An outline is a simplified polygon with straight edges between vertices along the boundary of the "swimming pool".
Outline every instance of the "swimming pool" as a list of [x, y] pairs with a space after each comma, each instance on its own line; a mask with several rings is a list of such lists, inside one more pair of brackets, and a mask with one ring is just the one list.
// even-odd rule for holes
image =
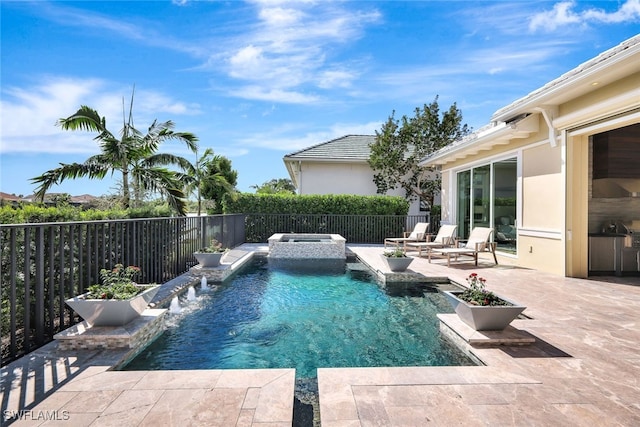
[[440, 336], [436, 313], [451, 312], [450, 306], [435, 287], [414, 284], [383, 287], [378, 284], [372, 274], [359, 263], [344, 262], [335, 269], [309, 267], [309, 262], [304, 263], [302, 269], [284, 268], [281, 262], [274, 266], [264, 257], [257, 258], [230, 280], [209, 291], [200, 291], [195, 301], [182, 301], [183, 311], [179, 314], [169, 314], [165, 333], [128, 364], [124, 370], [198, 369], [295, 368], [297, 378], [314, 378], [318, 367], [432, 366], [473, 365], [471, 360]]

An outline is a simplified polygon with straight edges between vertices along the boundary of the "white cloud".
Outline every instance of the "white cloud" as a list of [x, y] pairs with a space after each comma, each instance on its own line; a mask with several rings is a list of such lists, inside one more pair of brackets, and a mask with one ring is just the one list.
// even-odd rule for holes
[[[31, 87], [3, 87], [0, 104], [2, 125], [0, 138], [2, 142], [0, 152], [80, 153], [98, 153], [97, 145], [92, 141], [96, 134], [80, 131], [70, 132], [64, 131], [55, 125], [58, 119], [69, 116], [79, 109], [81, 105], [86, 105], [94, 109], [107, 120], [107, 127], [113, 132], [120, 131], [124, 105], [126, 111], [129, 107], [131, 88], [117, 85], [98, 79], [80, 79], [64, 77], [50, 77], [40, 79], [38, 84]], [[143, 130], [155, 119], [168, 120], [158, 115], [192, 115], [201, 113], [198, 104], [189, 104], [175, 100], [157, 91], [136, 89], [133, 111], [136, 126]], [[175, 121], [175, 117], [167, 117]]]
[[587, 21], [593, 21], [607, 23], [612, 23], [635, 22], [640, 21], [640, 0], [629, 0], [621, 6], [620, 9], [612, 13], [608, 13], [597, 9], [592, 9], [584, 12], [584, 16]]
[[[215, 53], [212, 58], [224, 57], [227, 74], [246, 87], [230, 91], [234, 95], [250, 99], [302, 103], [316, 102], [320, 98], [313, 96], [300, 96], [304, 89], [315, 88], [325, 90], [347, 87], [357, 74], [349, 71], [353, 64], [345, 65], [333, 59], [332, 51], [339, 45], [351, 43], [363, 36], [363, 27], [379, 21], [380, 13], [373, 9], [363, 11], [346, 9], [335, 3], [270, 2], [255, 2], [258, 21], [249, 31], [218, 45], [230, 46], [226, 53]], [[208, 63], [208, 67], [216, 67], [219, 61], [211, 59]], [[284, 95], [282, 99], [277, 98], [278, 93]]]
[[305, 95], [304, 93], [274, 88], [270, 88], [254, 85], [250, 86], [246, 86], [229, 92], [230, 95], [241, 98], [255, 100], [276, 102], [292, 104], [308, 104], [317, 102], [319, 97], [312, 95]]
[[238, 142], [246, 146], [265, 148], [287, 152], [292, 152], [347, 135], [374, 135], [376, 130], [380, 130], [382, 123], [380, 122], [359, 123], [337, 123], [330, 126], [323, 130], [305, 133], [300, 136], [290, 136], [293, 135], [300, 135], [303, 128], [299, 125], [289, 124], [282, 125], [276, 129], [272, 129], [269, 133], [262, 133], [256, 134], [246, 137]]
[[[96, 79], [89, 79], [81, 81], [63, 78], [53, 80], [32, 88], [4, 87], [1, 104], [3, 151], [26, 151], [46, 149], [58, 150], [61, 144], [47, 142], [47, 138], [54, 137], [60, 133], [60, 129], [55, 126], [56, 121], [63, 116], [73, 114], [82, 104], [87, 105], [86, 98], [93, 98], [95, 94], [104, 88], [104, 82]], [[23, 144], [12, 144], [11, 141], [30, 141], [33, 137], [38, 138], [42, 145], [38, 143]], [[75, 153], [80, 148], [71, 140], [69, 146]]]
[[[220, 28], [213, 24], [209, 32], [200, 32], [202, 39], [181, 40], [164, 31], [161, 25], [145, 22], [142, 18], [116, 19], [104, 14], [55, 3], [45, 3], [37, 10], [41, 15], [61, 25], [84, 28], [88, 32], [99, 32], [114, 38], [114, 44], [129, 40], [142, 45], [159, 47], [187, 53], [196, 58], [205, 58], [204, 63], [190, 70], [211, 70], [224, 73], [233, 79], [237, 85], [260, 86], [259, 92], [245, 87], [228, 91], [244, 97], [254, 93], [257, 100], [281, 101], [273, 96], [279, 93], [285, 94], [282, 102], [291, 102], [292, 94], [299, 94], [312, 88], [324, 90], [347, 87], [353, 78], [343, 71], [354, 66], [342, 64], [337, 58], [336, 50], [360, 39], [368, 26], [378, 23], [382, 18], [373, 3], [356, 3], [266, 0], [249, 2], [253, 16], [244, 10], [236, 25]], [[295, 103], [314, 102], [319, 98], [307, 96], [295, 96]], [[183, 6], [189, 2], [185, 0], [173, 0], [175, 6]], [[226, 87], [233, 89], [233, 82]]]
[[532, 32], [539, 30], [550, 32], [567, 25], [572, 26], [585, 26], [591, 23], [612, 23], [635, 22], [640, 21], [640, 0], [628, 0], [621, 5], [619, 9], [613, 12], [607, 12], [601, 9], [592, 8], [582, 11], [575, 11], [579, 3], [572, 1], [565, 1], [554, 4], [553, 9], [536, 14], [530, 19], [529, 28]]
[[305, 17], [301, 11], [291, 8], [271, 7], [267, 7], [260, 10], [259, 15], [260, 19], [264, 21], [268, 25], [275, 27], [290, 26], [298, 22]]
[[[138, 111], [146, 116], [154, 116], [155, 119], [159, 114], [166, 113], [172, 115], [186, 115], [190, 116], [203, 114], [198, 103], [188, 103], [177, 101], [166, 95], [155, 91], [143, 90], [136, 89], [134, 100], [134, 116]], [[175, 122], [175, 117], [171, 119]], [[130, 96], [126, 95], [125, 99]]]
[[250, 75], [254, 73], [263, 59], [262, 56], [262, 49], [251, 45], [249, 45], [241, 49], [232, 56], [229, 61], [232, 66], [232, 76], [242, 78], [242, 76], [246, 74]]
[[342, 70], [329, 70], [319, 73], [318, 80], [318, 86], [323, 89], [336, 88], [345, 88], [350, 87], [352, 82], [357, 76], [353, 71], [344, 69]]
[[[103, 35], [107, 34], [112, 37], [111, 43], [120, 43], [124, 40], [133, 40], [138, 43], [150, 46], [156, 46], [190, 54], [199, 57], [208, 57], [207, 53], [200, 44], [188, 42], [186, 43], [172, 37], [170, 33], [158, 31], [158, 24], [149, 21], [131, 22], [126, 19], [115, 19], [105, 14], [98, 13], [79, 8], [69, 7], [59, 2], [38, 2], [36, 10], [48, 19], [60, 25], [72, 27], [81, 27], [87, 32], [97, 32]], [[180, 6], [187, 4], [186, 0], [173, 3]]]

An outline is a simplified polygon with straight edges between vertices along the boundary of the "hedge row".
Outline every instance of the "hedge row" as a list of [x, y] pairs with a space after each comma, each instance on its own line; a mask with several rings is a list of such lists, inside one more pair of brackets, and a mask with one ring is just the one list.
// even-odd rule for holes
[[121, 209], [105, 210], [100, 210], [94, 209], [84, 210], [70, 206], [58, 207], [46, 207], [30, 204], [22, 204], [17, 206], [7, 205], [0, 207], [0, 224], [46, 223], [51, 222], [86, 221], [116, 219], [139, 218], [168, 217], [172, 215], [168, 207], [162, 206], [145, 207], [126, 210]]
[[409, 208], [409, 202], [404, 198], [397, 196], [368, 196], [346, 195], [290, 195], [241, 193], [224, 201], [224, 213], [238, 213], [251, 214], [255, 213], [268, 214], [322, 214], [345, 215], [407, 215]]

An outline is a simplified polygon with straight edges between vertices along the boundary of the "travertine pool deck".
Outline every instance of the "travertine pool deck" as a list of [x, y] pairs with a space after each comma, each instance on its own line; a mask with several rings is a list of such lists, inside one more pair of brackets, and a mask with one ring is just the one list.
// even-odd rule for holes
[[[425, 258], [414, 260], [409, 270], [431, 277], [447, 277], [462, 284], [470, 272], [476, 272], [487, 279], [488, 288], [528, 307], [524, 314], [530, 318], [515, 320], [512, 325], [537, 339], [531, 346], [476, 348], [471, 350], [486, 366], [387, 368], [339, 368], [318, 370], [321, 426], [421, 426], [425, 425], [578, 426], [640, 426], [640, 278], [604, 278], [600, 280], [580, 280], [495, 264], [488, 258], [482, 259], [478, 268], [469, 259], [446, 267], [446, 260], [436, 259], [431, 263]], [[108, 371], [110, 365], [122, 355], [112, 351], [93, 351], [59, 352], [52, 343], [1, 369], [3, 421], [7, 411], [29, 410], [31, 417], [46, 414], [59, 416], [57, 421], [21, 419], [12, 425], [100, 425], [135, 426], [231, 425], [281, 426], [292, 424], [294, 369], [260, 370], [153, 371]], [[380, 246], [348, 245], [350, 249], [373, 268], [384, 273]], [[264, 250], [262, 246], [246, 245], [247, 250]]]
[[[484, 257], [477, 268], [469, 259], [454, 263], [447, 269], [445, 259], [434, 259], [431, 264], [425, 259], [416, 259], [409, 268], [430, 277], [446, 276], [462, 284], [472, 271], [487, 279], [488, 288], [528, 307], [524, 313], [531, 319], [516, 319], [511, 325], [536, 337], [536, 342], [528, 346], [485, 348], [474, 348], [473, 353], [487, 366], [455, 367], [325, 369], [318, 371], [322, 426], [419, 426], [428, 425], [451, 426], [635, 426], [640, 425], [640, 278], [608, 278], [601, 280], [581, 280], [494, 264], [492, 259]], [[385, 269], [377, 254], [380, 248], [353, 245], [352, 250], [375, 269]]]

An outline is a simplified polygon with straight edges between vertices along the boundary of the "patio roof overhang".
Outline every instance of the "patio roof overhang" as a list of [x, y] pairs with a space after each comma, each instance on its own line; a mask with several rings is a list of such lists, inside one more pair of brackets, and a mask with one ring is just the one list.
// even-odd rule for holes
[[439, 166], [466, 158], [491, 149], [499, 145], [508, 144], [510, 140], [527, 137], [538, 130], [541, 117], [546, 122], [549, 133], [549, 142], [552, 146], [556, 145], [561, 130], [580, 126], [618, 114], [625, 114], [627, 123], [638, 115], [640, 88], [631, 90], [624, 94], [598, 102], [564, 115], [559, 115], [559, 107], [563, 104], [586, 95], [617, 81], [640, 73], [640, 34], [584, 63], [524, 97], [496, 111], [491, 118], [491, 123], [464, 139], [442, 149], [423, 159], [420, 165], [424, 167]]
[[640, 72], [640, 62], [637, 58], [640, 54], [640, 35], [628, 39], [622, 43], [573, 69], [522, 98], [496, 111], [491, 118], [491, 122], [507, 122], [512, 118], [527, 113], [541, 112], [541, 109], [551, 109], [556, 108], [560, 105], [595, 91], [607, 85]]
[[539, 127], [539, 118], [537, 114], [532, 114], [518, 118], [509, 122], [493, 123], [480, 129], [473, 134], [457, 143], [447, 146], [431, 155], [421, 161], [420, 166], [425, 167], [440, 166], [476, 155], [481, 152], [491, 150], [498, 146], [509, 144], [511, 140], [525, 138], [538, 131]]

